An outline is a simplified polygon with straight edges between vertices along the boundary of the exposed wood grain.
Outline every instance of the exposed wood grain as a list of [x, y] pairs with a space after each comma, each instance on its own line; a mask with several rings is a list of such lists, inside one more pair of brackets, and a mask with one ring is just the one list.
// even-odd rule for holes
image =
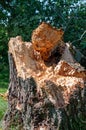
[[[14, 125], [16, 126], [18, 130], [74, 130], [72, 126], [71, 125], [72, 122], [79, 118], [78, 113], [79, 115], [79, 109], [81, 109], [85, 107], [86, 103], [86, 83], [85, 85], [86, 79], [86, 71], [80, 64], [76, 62], [68, 46], [68, 42], [66, 45], [62, 40], [62, 36], [63, 34], [62, 30], [53, 29], [50, 25], [43, 23], [33, 32], [32, 39], [32, 43], [28, 42], [24, 42], [20, 36], [14, 37], [16, 38], [11, 38], [9, 42], [9, 54], [10, 76], [10, 82], [8, 92], [9, 92], [8, 99], [8, 109], [4, 117], [3, 124], [3, 130], [10, 130], [11, 126]], [[86, 112], [84, 108], [84, 113]]]

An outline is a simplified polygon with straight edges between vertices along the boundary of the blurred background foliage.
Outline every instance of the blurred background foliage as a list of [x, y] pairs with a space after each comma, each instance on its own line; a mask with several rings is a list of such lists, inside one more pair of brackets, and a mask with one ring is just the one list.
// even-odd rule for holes
[[[84, 0], [0, 0], [0, 66], [5, 65], [7, 66], [8, 64], [8, 53], [7, 55], [8, 47], [8, 42], [10, 38], [10, 37], [14, 37], [18, 35], [21, 35], [25, 41], [30, 41], [31, 39], [31, 34], [34, 29], [43, 21], [47, 22], [54, 26], [58, 28], [63, 28], [64, 32], [64, 40], [65, 42], [69, 42], [69, 41], [78, 48], [83, 55], [86, 56], [86, 1]], [[86, 60], [85, 58], [82, 62], [82, 63], [86, 68]]]

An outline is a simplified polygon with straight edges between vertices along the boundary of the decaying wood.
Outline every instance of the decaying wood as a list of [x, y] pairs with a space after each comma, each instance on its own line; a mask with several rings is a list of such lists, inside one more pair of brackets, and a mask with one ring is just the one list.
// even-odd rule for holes
[[37, 29], [33, 31], [32, 38], [32, 42], [34, 50], [38, 51], [39, 53], [40, 51], [40, 54], [43, 60], [47, 60], [50, 56], [52, 51], [58, 46], [59, 48], [59, 43], [61, 46], [61, 41], [63, 44], [62, 39], [63, 33], [64, 33], [62, 29], [58, 29], [58, 30], [55, 28], [54, 28], [48, 24], [47, 24], [43, 22]]
[[1, 97], [5, 100], [7, 100], [8, 94], [8, 89], [4, 94], [0, 93], [0, 97]]
[[[8, 98], [8, 110], [4, 117], [3, 124], [3, 130], [10, 130], [11, 126], [16, 124], [18, 130], [74, 130], [74, 127], [72, 127], [72, 123], [76, 121], [76, 120], [80, 120], [81, 122], [80, 117], [86, 112], [85, 108], [86, 102], [86, 97], [85, 99], [86, 93], [86, 71], [80, 64], [76, 62], [69, 48], [69, 44], [67, 43], [65, 44], [62, 40], [63, 31], [62, 30], [58, 30], [45, 23], [43, 23], [33, 32], [32, 37], [32, 43], [30, 42], [24, 42], [20, 36], [18, 36], [15, 38], [11, 38], [9, 42], [9, 54], [10, 76], [9, 93]], [[83, 107], [84, 111], [84, 112], [80, 111], [81, 108], [81, 111]]]

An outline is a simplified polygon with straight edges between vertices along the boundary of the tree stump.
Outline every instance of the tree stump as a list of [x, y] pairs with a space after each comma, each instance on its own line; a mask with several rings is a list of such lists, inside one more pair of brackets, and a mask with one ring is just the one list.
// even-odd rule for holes
[[8, 97], [8, 109], [4, 117], [3, 122], [3, 130], [12, 130], [12, 128], [16, 129], [17, 130], [81, 130], [81, 129], [85, 130], [85, 126], [86, 122], [85, 120], [86, 116], [86, 71], [80, 64], [76, 62], [70, 50], [70, 46], [69, 43], [65, 43], [62, 41], [63, 31], [60, 29], [56, 29], [45, 23], [42, 23], [34, 32], [33, 30], [32, 39], [32, 43], [30, 42], [24, 42], [20, 36], [14, 37], [16, 38], [11, 38], [8, 45], [9, 45], [9, 52], [8, 52], [10, 71], [10, 80], [8, 92], [9, 92]]

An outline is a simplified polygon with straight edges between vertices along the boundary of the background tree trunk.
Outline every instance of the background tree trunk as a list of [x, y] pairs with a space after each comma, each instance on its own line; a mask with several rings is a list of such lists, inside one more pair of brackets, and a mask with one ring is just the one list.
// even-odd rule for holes
[[[51, 26], [50, 29], [48, 24], [45, 29], [45, 25], [43, 22], [42, 27], [36, 28], [40, 30], [39, 31], [37, 30], [36, 29], [32, 36], [32, 43], [23, 42], [21, 38], [21, 37], [12, 38], [9, 42], [9, 55], [10, 75], [10, 79], [8, 99], [8, 109], [4, 117], [3, 122], [3, 130], [10, 130], [14, 128], [18, 130], [81, 130], [81, 129], [85, 130], [86, 128], [85, 126], [86, 122], [85, 120], [86, 116], [86, 72], [83, 67], [80, 66], [74, 59], [69, 47], [69, 44], [64, 44], [61, 39], [61, 36], [60, 39], [55, 41], [52, 47], [51, 43], [50, 45], [52, 39], [51, 37], [56, 35], [57, 37], [59, 34], [59, 30], [54, 30]], [[43, 40], [45, 45], [41, 47], [39, 47], [40, 45], [38, 41], [37, 43], [37, 38], [42, 40], [39, 41], [43, 43]], [[50, 44], [46, 49], [46, 44]], [[47, 35], [47, 36], [44, 40], [44, 35]], [[37, 36], [36, 39], [36, 43], [35, 40], [35, 35]], [[60, 33], [60, 35], [63, 35], [63, 33]], [[40, 33], [42, 33], [42, 38]], [[57, 35], [56, 33], [55, 31], [57, 31]], [[49, 39], [48, 37], [48, 33], [49, 35]], [[48, 53], [46, 53], [47, 51], [48, 49]], [[38, 44], [38, 49], [37, 47]]]

